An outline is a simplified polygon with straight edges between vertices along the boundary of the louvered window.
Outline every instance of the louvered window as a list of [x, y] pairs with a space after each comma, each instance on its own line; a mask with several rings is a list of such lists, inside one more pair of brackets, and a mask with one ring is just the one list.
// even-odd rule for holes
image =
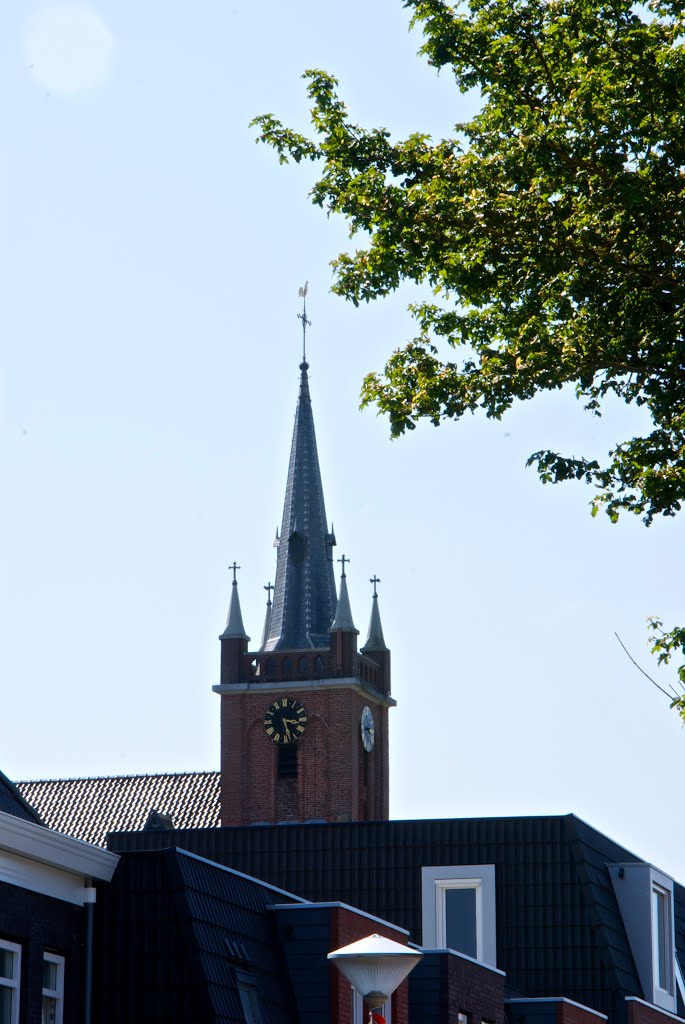
[[290, 778], [297, 777], [298, 772], [297, 757], [297, 743], [290, 743], [278, 747], [278, 778]]

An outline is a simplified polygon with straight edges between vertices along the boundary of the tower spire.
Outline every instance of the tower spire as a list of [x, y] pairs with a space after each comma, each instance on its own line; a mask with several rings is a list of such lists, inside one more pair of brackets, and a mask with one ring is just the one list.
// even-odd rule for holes
[[293, 432], [280, 538], [277, 550], [277, 565], [269, 635], [263, 648], [268, 651], [328, 646], [330, 625], [335, 613], [337, 601], [332, 561], [335, 538], [327, 523], [310, 396], [305, 343], [307, 326], [311, 326], [306, 314], [306, 285], [299, 290], [303, 301], [303, 313], [298, 315], [303, 325], [303, 360], [300, 366], [300, 386]]

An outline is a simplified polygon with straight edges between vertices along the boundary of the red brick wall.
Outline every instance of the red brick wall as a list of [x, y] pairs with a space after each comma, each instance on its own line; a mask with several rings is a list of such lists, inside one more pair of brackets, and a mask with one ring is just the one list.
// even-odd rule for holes
[[447, 998], [448, 1012], [445, 1021], [457, 1022], [459, 1012], [466, 1013], [470, 1021], [476, 1024], [485, 1021], [495, 1024], [504, 1024], [504, 976], [467, 959], [452, 955], [444, 954], [447, 965]]
[[557, 1006], [556, 1020], [558, 1024], [604, 1024], [602, 1017], [588, 1009], [565, 1002], [560, 1000]]
[[673, 1024], [673, 1016], [651, 1005], [647, 1005], [639, 1000], [627, 999], [626, 1002], [627, 1020], [627, 1024]]
[[[352, 687], [329, 687], [319, 690], [298, 690], [295, 684], [285, 684], [280, 691], [254, 689], [221, 694], [221, 825], [243, 825], [259, 822], [322, 820], [331, 821], [388, 819], [388, 752], [387, 733], [388, 711]], [[263, 730], [263, 715], [268, 706], [281, 693], [300, 700], [307, 710], [309, 724], [298, 743], [298, 779], [277, 779], [277, 747]], [[364, 751], [360, 733], [360, 713], [367, 703], [372, 709], [375, 726], [375, 745], [370, 754]]]

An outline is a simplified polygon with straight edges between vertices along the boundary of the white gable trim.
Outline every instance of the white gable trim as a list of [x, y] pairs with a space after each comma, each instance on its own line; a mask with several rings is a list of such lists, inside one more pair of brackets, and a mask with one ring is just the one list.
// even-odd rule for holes
[[93, 880], [110, 881], [119, 860], [118, 855], [6, 813], [0, 811], [0, 880], [15, 885], [81, 905], [83, 904], [85, 887]]
[[0, 849], [0, 881], [34, 892], [39, 893], [77, 905], [83, 905], [85, 889], [82, 877], [26, 858]]

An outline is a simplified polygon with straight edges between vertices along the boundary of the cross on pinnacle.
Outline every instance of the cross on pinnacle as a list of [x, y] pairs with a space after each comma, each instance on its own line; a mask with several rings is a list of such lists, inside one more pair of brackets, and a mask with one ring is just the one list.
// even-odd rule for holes
[[341, 558], [337, 560], [342, 564], [342, 569], [341, 578], [346, 578], [345, 568], [345, 564], [350, 562], [350, 559], [343, 554]]
[[274, 589], [274, 586], [273, 586], [270, 581], [268, 584], [264, 586], [264, 589], [267, 590], [268, 594], [267, 599], [267, 604], [271, 604], [271, 593]]
[[377, 596], [377, 589], [376, 587], [377, 583], [381, 582], [380, 577], [379, 579], [375, 573], [373, 577], [369, 580], [373, 585], [373, 597], [376, 598]]
[[233, 572], [233, 583], [237, 585], [236, 573], [241, 567], [236, 564], [235, 559], [233, 564], [228, 566], [228, 569]]

